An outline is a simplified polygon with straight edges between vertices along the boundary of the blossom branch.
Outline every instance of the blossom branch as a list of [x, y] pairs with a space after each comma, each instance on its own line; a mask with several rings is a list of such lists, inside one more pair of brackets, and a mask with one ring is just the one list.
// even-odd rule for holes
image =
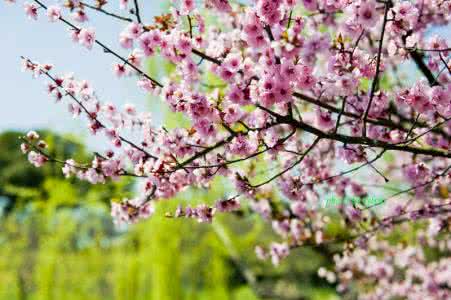
[[[90, 112], [89, 111], [80, 100], [75, 97], [73, 93], [62, 87], [56, 78], [50, 74], [47, 70], [40, 68], [41, 72], [55, 83], [58, 88], [62, 88], [67, 96], [68, 96], [80, 106], [86, 114], [88, 118], [93, 120], [102, 128], [107, 129], [107, 126], [102, 123], [96, 116], [96, 115]], [[155, 159], [157, 159], [157, 157], [147, 152], [146, 150], [120, 135], [117, 137], [122, 141], [128, 144], [132, 147], [144, 153], [148, 157]], [[28, 63], [35, 67], [39, 67], [37, 64], [26, 58], [22, 56], [21, 58], [25, 60]]]
[[[103, 43], [97, 39], [94, 39], [94, 43], [95, 43], [101, 47], [105, 52], [110, 54], [114, 56], [128, 66], [134, 70], [139, 74], [149, 80], [157, 86], [159, 87], [163, 87], [163, 85], [156, 80], [154, 79], [138, 68], [133, 64], [132, 64], [126, 59], [121, 56], [114, 51]], [[60, 16], [59, 20], [64, 23], [72, 29], [77, 31], [78, 33], [82, 30], [64, 18]], [[35, 2], [41, 7], [47, 10], [48, 7], [44, 4], [38, 0], [32, 0]]]
[[351, 136], [335, 133], [330, 133], [324, 132], [312, 126], [301, 121], [297, 121], [289, 116], [283, 116], [267, 109], [261, 106], [257, 106], [264, 110], [276, 118], [277, 122], [284, 124], [288, 124], [311, 133], [321, 138], [330, 139], [341, 142], [345, 144], [356, 144], [365, 145], [373, 147], [377, 147], [382, 148], [388, 150], [396, 150], [415, 154], [419, 154], [428, 155], [434, 157], [438, 157], [451, 158], [451, 153], [447, 153], [439, 150], [433, 149], [429, 149], [419, 148], [407, 146], [401, 146], [394, 144], [392, 144], [377, 140], [373, 140], [365, 137], [359, 137]]

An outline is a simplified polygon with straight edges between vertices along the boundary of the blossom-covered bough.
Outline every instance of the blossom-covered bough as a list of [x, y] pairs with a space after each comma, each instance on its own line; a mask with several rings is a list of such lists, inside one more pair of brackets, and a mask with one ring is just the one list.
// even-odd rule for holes
[[[272, 223], [281, 240], [266, 247], [256, 246], [257, 255], [278, 264], [292, 249], [306, 245], [342, 243], [344, 251], [335, 257], [335, 273], [321, 268], [319, 275], [338, 283], [338, 291], [345, 293], [357, 286], [361, 299], [421, 298], [444, 299], [451, 296], [451, 263], [447, 257], [451, 248], [450, 230], [451, 134], [451, 49], [446, 40], [450, 38], [451, 0], [384, 1], [364, 0], [254, 0], [246, 4], [229, 0], [173, 1], [170, 13], [148, 20], [142, 19], [138, 1], [120, 0], [121, 12], [103, 0], [92, 3], [68, 0], [61, 6], [46, 4], [41, 0], [24, 3], [25, 13], [32, 19], [43, 17], [67, 27], [73, 41], [89, 49], [97, 46], [114, 61], [113, 72], [116, 76], [135, 76], [138, 88], [161, 98], [172, 110], [186, 116], [191, 126], [168, 130], [153, 123], [149, 113], [137, 111], [132, 104], [121, 109], [110, 103], [103, 103], [88, 82], [69, 75], [55, 75], [52, 66], [23, 57], [24, 69], [49, 80], [47, 92], [59, 102], [66, 102], [71, 114], [85, 119], [92, 134], [108, 136], [112, 149], [103, 154], [96, 153], [91, 164], [50, 157], [45, 144], [34, 131], [23, 138], [22, 150], [37, 168], [48, 162], [61, 163], [65, 174], [96, 184], [123, 176], [134, 176], [143, 181], [144, 189], [138, 198], [112, 204], [112, 214], [116, 223], [133, 223], [152, 214], [154, 202], [172, 197], [188, 187], [197, 186], [208, 188], [214, 178], [219, 177], [234, 183], [229, 195], [212, 206], [181, 207], [167, 216], [195, 218], [202, 222], [211, 222], [215, 214], [243, 210], [257, 213]], [[318, 205], [327, 195], [364, 197], [379, 192], [379, 186], [396, 189], [377, 207], [365, 207], [361, 204], [341, 205], [336, 212]], [[105, 45], [88, 24], [99, 13], [125, 23], [116, 45]], [[154, 56], [173, 64], [175, 70], [164, 78], [156, 78], [144, 70], [145, 59]], [[335, 236], [328, 231], [328, 224], [337, 218], [347, 231], [344, 236]], [[134, 141], [126, 137], [129, 128], [140, 132], [141, 139]], [[412, 237], [394, 238], [399, 230], [413, 232]], [[424, 249], [433, 249], [437, 253], [431, 262]], [[129, 49], [129, 56], [118, 55], [117, 47]], [[430, 33], [441, 27], [444, 37]]]

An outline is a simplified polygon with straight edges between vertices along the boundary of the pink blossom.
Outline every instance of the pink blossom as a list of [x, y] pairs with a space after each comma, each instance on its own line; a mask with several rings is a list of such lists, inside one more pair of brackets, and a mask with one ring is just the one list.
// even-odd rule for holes
[[143, 52], [139, 49], [134, 49], [130, 55], [128, 56], [127, 60], [132, 64], [137, 67], [140, 67], [144, 56]]
[[446, 89], [442, 87], [438, 86], [436, 86], [431, 88], [431, 102], [435, 105], [439, 105], [445, 108], [446, 107], [450, 107], [451, 105], [451, 97], [450, 88]]
[[238, 105], [232, 104], [230, 105], [228, 105], [226, 109], [224, 111], [224, 121], [230, 124], [230, 123], [234, 123], [240, 120], [244, 115], [244, 114], [241, 110]]
[[234, 138], [231, 143], [229, 147], [230, 152], [234, 154], [242, 156], [251, 154], [252, 153], [256, 151], [258, 147], [258, 142], [257, 138], [255, 134], [253, 134], [252, 139], [247, 139], [242, 135], [240, 135]]
[[406, 166], [404, 169], [404, 173], [406, 178], [411, 184], [416, 185], [420, 183], [423, 183], [428, 177], [430, 171], [429, 170], [425, 165], [420, 163], [420, 164]]
[[423, 82], [418, 82], [408, 93], [409, 94], [405, 96], [407, 97], [403, 97], [405, 102], [410, 105], [416, 110], [421, 113], [423, 113], [433, 109], [432, 105], [431, 100], [428, 95], [429, 91], [430, 88]]
[[129, 24], [126, 29], [126, 33], [133, 39], [136, 39], [142, 34], [143, 30], [143, 26], [140, 24], [133, 22]]
[[376, 9], [376, 7], [375, 3], [371, 0], [366, 0], [368, 1], [362, 1], [358, 10], [358, 20], [364, 27], [369, 28], [370, 28], [376, 24], [380, 16]]
[[268, 255], [264, 249], [260, 246], [256, 246], [255, 248], [255, 252], [258, 259], [262, 260], [266, 260]]
[[74, 43], [79, 43], [80, 37], [79, 39], [80, 31], [78, 30], [71, 30], [70, 33], [71, 38]]
[[245, 96], [242, 90], [237, 86], [232, 86], [232, 87], [229, 92], [227, 97], [228, 97], [229, 100], [234, 103], [244, 105], [250, 103], [244, 99], [244, 95]]
[[148, 92], [154, 91], [155, 90], [155, 86], [154, 86], [153, 82], [148, 79], [145, 78], [140, 80], [137, 83], [138, 87], [142, 88], [143, 89]]
[[[439, 50], [443, 49], [447, 49], [449, 48], [447, 43], [445, 39], [437, 35], [433, 35], [429, 40], [427, 44], [428, 44], [428, 49]], [[449, 51], [442, 51], [442, 55], [446, 57], [449, 53]], [[436, 56], [439, 55], [440, 52], [432, 52], [431, 54]]]
[[26, 136], [28, 137], [26, 138], [30, 141], [35, 141], [39, 139], [40, 137], [38, 133], [34, 131], [29, 131]]
[[238, 210], [240, 207], [240, 202], [238, 199], [234, 198], [230, 199], [217, 201], [215, 205], [215, 206], [219, 213], [220, 212], [229, 212]]
[[195, 6], [195, 1], [193, 0], [182, 0], [181, 3], [181, 12], [183, 15], [187, 15], [194, 10]]
[[128, 103], [124, 105], [124, 109], [127, 114], [132, 115], [136, 115], [136, 109], [134, 105], [130, 103]]
[[278, 266], [283, 258], [285, 258], [289, 253], [289, 249], [287, 244], [281, 243], [273, 243], [270, 245], [270, 249], [269, 254], [271, 258], [273, 265]]
[[133, 47], [133, 39], [129, 34], [125, 33], [121, 33], [119, 37], [119, 42], [122, 48], [129, 49]]
[[154, 53], [154, 48], [157, 44], [157, 40], [158, 42], [160, 38], [160, 36], [154, 32], [146, 32], [139, 37], [139, 43], [140, 47], [144, 52], [145, 57], [152, 56]]
[[71, 14], [74, 20], [81, 23], [86, 22], [90, 19], [88, 17], [84, 10], [77, 10]]
[[145, 202], [140, 199], [136, 198], [131, 200], [125, 199], [121, 203], [111, 202], [111, 214], [113, 218], [114, 223], [118, 226], [122, 226], [128, 224], [133, 224], [137, 222], [141, 219], [146, 219], [150, 217], [154, 212], [154, 208], [151, 202]]
[[128, 8], [128, 6], [129, 0], [119, 0], [119, 5], [120, 9], [124, 10]]
[[219, 11], [224, 12], [229, 12], [231, 9], [231, 7], [227, 0], [206, 0], [206, 3], [207, 7], [213, 7]]
[[77, 173], [76, 162], [72, 159], [68, 159], [70, 160], [66, 160], [64, 165], [62, 169], [62, 171], [65, 177], [68, 178]]
[[257, 2], [257, 12], [264, 22], [270, 25], [276, 24], [280, 20], [282, 16], [280, 11], [280, 7], [283, 3], [283, 1], [279, 0], [260, 0], [258, 1]]
[[113, 66], [113, 70], [114, 74], [118, 77], [121, 77], [126, 74], [126, 67], [122, 64], [114, 64]]
[[90, 29], [81, 29], [80, 33], [78, 35], [78, 39], [80, 44], [84, 46], [88, 49], [91, 50], [93, 45], [95, 42], [95, 32], [93, 28], [88, 28]]
[[25, 143], [22, 143], [20, 146], [22, 153], [24, 154], [28, 153], [28, 150], [29, 152], [31, 148], [29, 144]]
[[28, 161], [36, 167], [41, 167], [46, 163], [48, 159], [43, 155], [39, 153], [34, 151], [30, 151], [28, 154]]
[[37, 15], [38, 8], [36, 4], [32, 3], [25, 2], [24, 5], [24, 9], [27, 16], [31, 19], [37, 20], [37, 19], [38, 13]]
[[304, 6], [307, 10], [313, 11], [317, 9], [318, 7], [318, 1], [316, 0], [302, 0], [302, 2]]
[[359, 146], [352, 145], [348, 145], [345, 147], [340, 147], [339, 152], [339, 157], [343, 159], [349, 164], [351, 164], [357, 162], [362, 162], [366, 160], [366, 155], [364, 150], [363, 147]]
[[402, 21], [404, 23], [405, 29], [407, 29], [411, 28], [416, 24], [419, 13], [417, 8], [409, 1], [403, 1], [401, 2], [397, 2], [394, 7], [393, 9], [394, 17], [398, 20]]
[[54, 22], [55, 22], [60, 19], [61, 15], [61, 9], [59, 6], [53, 5], [54, 6], [49, 6], [47, 9], [47, 14], [49, 21]]
[[216, 133], [215, 125], [208, 120], [204, 118], [200, 119], [194, 124], [194, 126], [201, 136], [205, 137], [214, 136]]
[[316, 115], [317, 117], [317, 123], [319, 127], [327, 130], [332, 128], [335, 126], [335, 122], [332, 118], [332, 116], [330, 112], [324, 111], [318, 108], [317, 111]]
[[230, 53], [224, 60], [223, 65], [228, 69], [233, 72], [235, 72], [239, 70], [242, 60], [241, 55], [237, 53]]

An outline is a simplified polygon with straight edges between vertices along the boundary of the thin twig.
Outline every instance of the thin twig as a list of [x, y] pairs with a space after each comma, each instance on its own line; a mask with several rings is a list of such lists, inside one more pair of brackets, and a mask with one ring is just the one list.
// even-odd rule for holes
[[80, 3], [82, 6], [90, 8], [90, 9], [95, 10], [102, 13], [106, 15], [120, 20], [129, 22], [133, 22], [134, 21], [130, 18], [124, 17], [110, 12], [103, 9], [104, 8], [94, 6], [84, 2], [80, 2]]
[[135, 15], [137, 19], [138, 23], [141, 23], [140, 11], [139, 7], [138, 0], [134, 0], [135, 14]]
[[256, 188], [260, 187], [269, 183], [275, 179], [281, 176], [296, 166], [303, 161], [303, 160], [308, 154], [316, 145], [320, 140], [322, 138], [318, 137], [317, 137], [307, 150], [303, 153], [301, 157], [297, 160], [289, 167], [285, 169], [277, 174], [268, 179], [267, 180], [255, 185], [250, 185], [250, 187], [255, 188]]
[[376, 64], [376, 71], [375, 76], [373, 80], [370, 92], [369, 101], [363, 117], [363, 126], [362, 133], [363, 137], [366, 137], [366, 125], [368, 116], [376, 90], [377, 90], [379, 82], [379, 79], [381, 60], [383, 43], [386, 26], [387, 22], [389, 7], [389, 3], [385, 3], [384, 17], [383, 21], [381, 34], [380, 37], [378, 50]]

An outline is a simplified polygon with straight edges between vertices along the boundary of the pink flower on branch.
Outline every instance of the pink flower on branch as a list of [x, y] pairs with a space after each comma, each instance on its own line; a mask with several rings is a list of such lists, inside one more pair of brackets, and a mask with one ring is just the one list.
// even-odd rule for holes
[[49, 6], [47, 9], [47, 15], [49, 19], [49, 21], [54, 22], [55, 22], [60, 19], [61, 15], [61, 8], [58, 6]]
[[91, 50], [96, 40], [95, 37], [95, 32], [93, 28], [90, 28], [86, 29], [81, 29], [77, 37], [79, 43], [88, 49]]
[[25, 14], [31, 19], [37, 20], [38, 14], [38, 7], [36, 4], [32, 3], [25, 2], [24, 5]]

